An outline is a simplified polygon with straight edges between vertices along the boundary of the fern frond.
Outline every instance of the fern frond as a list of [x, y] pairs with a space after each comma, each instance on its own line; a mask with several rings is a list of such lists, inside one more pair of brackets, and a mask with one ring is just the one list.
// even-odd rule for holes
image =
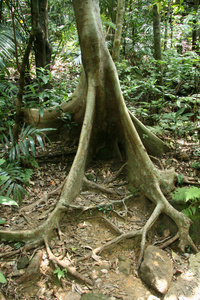
[[191, 201], [196, 201], [198, 198], [200, 202], [200, 188], [198, 188], [194, 186], [190, 187], [183, 187], [176, 189], [174, 193], [172, 193], [172, 198], [173, 200], [179, 202], [177, 201], [182, 201], [186, 202]]

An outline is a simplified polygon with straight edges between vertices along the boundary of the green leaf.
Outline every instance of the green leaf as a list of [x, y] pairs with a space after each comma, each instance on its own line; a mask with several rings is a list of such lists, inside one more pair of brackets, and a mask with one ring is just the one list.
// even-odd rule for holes
[[39, 108], [39, 114], [41, 118], [44, 116], [44, 108], [45, 107], [41, 106]]
[[36, 153], [35, 152], [35, 142], [32, 136], [28, 135], [28, 137], [31, 148], [32, 153], [35, 158]]
[[4, 196], [0, 196], [0, 204], [7, 205], [14, 205], [18, 206], [17, 202], [8, 197]]
[[7, 283], [7, 281], [3, 274], [0, 272], [0, 283], [5, 284], [3, 283]]
[[43, 151], [44, 151], [44, 146], [43, 141], [40, 135], [39, 134], [35, 134], [36, 137]]
[[19, 144], [19, 146], [24, 156], [27, 157], [27, 150], [23, 143], [23, 142], [20, 141]]
[[59, 280], [66, 275], [64, 274], [67, 273], [67, 269], [60, 270], [62, 269], [58, 268], [54, 271], [54, 274], [57, 274]]
[[7, 223], [4, 221], [5, 220], [0, 219], [0, 225], [3, 225]]
[[0, 165], [2, 165], [7, 161], [5, 159], [0, 159]]

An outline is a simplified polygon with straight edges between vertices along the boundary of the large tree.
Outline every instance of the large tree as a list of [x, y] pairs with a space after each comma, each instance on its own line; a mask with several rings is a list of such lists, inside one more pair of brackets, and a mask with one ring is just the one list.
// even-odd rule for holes
[[[0, 238], [7, 240], [21, 240], [36, 244], [39, 242], [45, 242], [49, 254], [48, 239], [53, 229], [58, 228], [62, 213], [67, 212], [69, 208], [74, 208], [74, 199], [80, 192], [85, 181], [84, 176], [86, 166], [92, 154], [97, 152], [101, 146], [113, 153], [113, 157], [117, 159], [124, 157], [126, 160], [126, 166], [128, 173], [129, 183], [138, 189], [155, 204], [155, 209], [143, 228], [138, 231], [133, 231], [123, 234], [95, 250], [95, 254], [110, 245], [135, 236], [141, 235], [141, 254], [139, 260], [139, 266], [143, 255], [147, 232], [151, 227], [161, 213], [165, 213], [176, 223], [178, 230], [176, 235], [171, 242], [179, 238], [179, 248], [183, 251], [188, 244], [196, 251], [198, 251], [191, 239], [189, 234], [189, 230], [191, 222], [183, 213], [179, 212], [170, 205], [164, 195], [172, 189], [176, 175], [173, 170], [162, 171], [156, 168], [150, 159], [146, 149], [153, 153], [156, 143], [160, 145], [159, 150], [163, 144], [156, 138], [149, 134], [145, 127], [136, 120], [129, 112], [124, 101], [120, 86], [116, 68], [106, 45], [101, 23], [98, 0], [73, 0], [79, 38], [82, 55], [83, 71], [72, 101], [62, 107], [64, 109], [73, 112], [74, 119], [80, 124], [81, 130], [78, 147], [72, 166], [69, 173], [64, 182], [60, 198], [56, 207], [43, 224], [34, 230], [8, 232], [7, 230], [0, 230]], [[57, 112], [53, 112], [47, 111], [45, 115], [49, 118], [56, 117]], [[144, 131], [150, 138], [141, 140], [137, 131], [138, 130], [142, 138]], [[26, 113], [26, 117], [30, 116], [30, 111]], [[32, 110], [31, 113], [37, 113]], [[154, 143], [153, 148], [150, 146]]]

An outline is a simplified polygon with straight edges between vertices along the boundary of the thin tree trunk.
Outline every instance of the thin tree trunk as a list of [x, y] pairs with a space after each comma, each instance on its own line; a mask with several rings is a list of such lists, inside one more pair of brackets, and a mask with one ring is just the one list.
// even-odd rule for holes
[[11, 0], [11, 8], [12, 22], [14, 36], [15, 50], [16, 62], [18, 73], [20, 70], [18, 58], [18, 54], [17, 43], [16, 34], [15, 21], [15, 17], [14, 19], [15, 13], [15, 8], [14, 10], [15, 1], [13, 4], [12, 2]]
[[160, 23], [160, 14], [158, 13], [157, 6], [155, 3], [153, 6], [153, 23], [154, 41], [154, 57], [157, 62], [157, 82], [159, 85], [163, 85], [162, 70], [162, 63], [161, 65], [162, 57], [161, 42]]
[[194, 3], [194, 8], [195, 18], [193, 22], [192, 40], [192, 50], [197, 52], [198, 54], [197, 39], [198, 35], [197, 28], [198, 24], [197, 26], [197, 16], [196, 16], [199, 4], [199, 0], [195, 0]]
[[23, 120], [23, 114], [22, 110], [23, 104], [23, 96], [25, 81], [25, 77], [26, 67], [28, 63], [30, 53], [32, 45], [34, 38], [34, 34], [33, 29], [30, 34], [29, 40], [26, 48], [22, 63], [20, 70], [20, 74], [19, 85], [16, 103], [16, 111], [15, 122], [13, 130], [13, 133], [14, 143], [17, 143], [19, 134], [19, 131], [21, 124]]
[[113, 49], [112, 57], [114, 61], [119, 61], [120, 54], [120, 50], [121, 40], [123, 24], [124, 20], [125, 6], [125, 0], [118, 0], [117, 10], [116, 21], [116, 26], [117, 28], [115, 32], [114, 40]]
[[171, 0], [168, 0], [168, 5], [167, 12], [165, 16], [165, 25], [164, 40], [164, 51], [168, 50], [167, 49], [168, 33], [169, 20], [171, 8]]
[[42, 67], [43, 68], [47, 67], [48, 70], [51, 60], [51, 47], [48, 38], [48, 11], [47, 7], [48, 1], [46, 0], [32, 0], [31, 3], [32, 25], [33, 28], [37, 28], [35, 36], [34, 46], [35, 54], [36, 71], [38, 72], [38, 69]]

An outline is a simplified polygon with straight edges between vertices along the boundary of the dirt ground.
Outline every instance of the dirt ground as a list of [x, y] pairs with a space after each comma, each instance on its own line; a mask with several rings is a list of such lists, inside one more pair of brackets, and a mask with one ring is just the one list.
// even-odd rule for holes
[[[95, 284], [91, 286], [78, 280], [70, 275], [65, 270], [50, 262], [44, 244], [29, 251], [24, 251], [24, 243], [0, 242], [0, 270], [7, 279], [7, 284], [0, 284], [1, 291], [0, 299], [41, 299], [46, 300], [57, 299], [61, 300], [68, 299], [69, 291], [74, 291], [81, 295], [90, 291], [102, 293], [114, 299], [122, 299], [126, 300], [137, 299], [163, 299], [142, 283], [136, 272], [136, 267], [140, 249], [140, 238], [127, 239], [121, 243], [117, 244], [97, 255], [91, 255], [93, 250], [122, 233], [139, 229], [144, 225], [154, 208], [153, 204], [136, 189], [130, 188], [126, 176], [125, 167], [120, 174], [116, 174], [123, 164], [122, 162], [104, 161], [93, 159], [86, 173], [86, 178], [91, 182], [112, 190], [112, 195], [97, 188], [83, 190], [73, 203], [77, 208], [63, 215], [59, 231], [53, 233], [51, 241], [49, 241], [50, 249], [56, 257], [62, 258], [65, 262], [73, 265], [79, 273], [92, 280]], [[48, 216], [55, 206], [60, 194], [60, 187], [68, 172], [72, 163], [76, 147], [63, 147], [62, 143], [56, 142], [52, 148], [47, 145], [46, 151], [38, 156], [37, 160], [40, 167], [36, 169], [27, 189], [29, 195], [18, 208], [6, 206], [1, 206], [1, 218], [7, 221], [3, 229], [13, 230], [18, 229], [30, 229], [38, 227]], [[176, 171], [197, 180], [199, 174], [191, 166], [192, 161], [199, 159], [196, 155], [197, 144], [191, 141], [176, 141], [176, 147], [161, 160], [152, 158], [157, 165], [166, 168], [175, 167]], [[173, 234], [173, 226], [161, 226], [157, 222], [149, 232], [147, 244], [161, 245], [163, 241]], [[177, 251], [175, 243], [165, 249], [172, 259], [177, 254], [181, 262], [181, 266], [175, 266], [175, 276], [181, 272], [181, 267], [187, 267], [187, 259], [191, 253], [181, 254]], [[35, 268], [29, 275], [23, 277], [31, 260], [35, 258], [39, 252], [39, 260], [35, 259]], [[196, 245], [200, 250], [200, 241], [196, 240]], [[85, 207], [84, 211], [77, 207]]]

